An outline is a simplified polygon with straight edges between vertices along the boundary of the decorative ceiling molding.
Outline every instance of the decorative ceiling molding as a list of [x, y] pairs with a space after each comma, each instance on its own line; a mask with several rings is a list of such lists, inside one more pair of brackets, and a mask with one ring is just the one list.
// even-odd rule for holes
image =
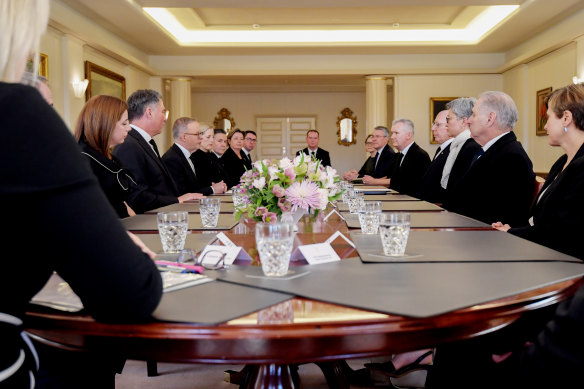
[[[295, 46], [374, 45], [443, 45], [454, 44], [471, 45], [479, 42], [501, 23], [519, 9], [519, 5], [498, 5], [485, 7], [463, 27], [455, 27], [459, 22], [454, 22], [449, 25], [428, 25], [423, 28], [399, 25], [374, 28], [348, 28], [304, 26], [290, 26], [275, 28], [267, 28], [257, 25], [241, 28], [233, 27], [228, 29], [206, 28], [192, 28], [204, 22], [192, 9], [176, 9], [144, 7], [144, 11], [181, 46], [193, 46], [218, 45], [231, 46], [236, 45], [265, 47], [286, 45]], [[197, 22], [186, 25], [186, 20], [191, 20], [188, 16], [196, 15]], [[467, 18], [467, 14], [461, 17]]]

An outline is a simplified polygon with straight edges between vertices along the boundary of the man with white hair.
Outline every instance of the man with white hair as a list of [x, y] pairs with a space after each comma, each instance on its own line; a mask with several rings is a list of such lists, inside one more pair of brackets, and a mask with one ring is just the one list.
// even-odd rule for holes
[[499, 221], [520, 226], [527, 224], [534, 191], [535, 178], [532, 163], [512, 131], [518, 119], [518, 111], [512, 98], [503, 92], [490, 91], [482, 93], [473, 108], [469, 122], [471, 135], [481, 147], [474, 157], [468, 170], [453, 188], [448, 191], [444, 206], [448, 209], [490, 224]]
[[394, 147], [399, 151], [394, 158], [393, 165], [385, 178], [376, 179], [366, 176], [363, 179], [363, 183], [370, 185], [384, 185], [401, 193], [414, 196], [418, 190], [425, 173], [431, 162], [428, 154], [414, 142], [414, 125], [412, 121], [408, 119], [397, 119], [392, 122], [391, 133], [391, 140]]
[[175, 121], [172, 131], [173, 135], [174, 143], [162, 157], [162, 159], [174, 181], [178, 189], [179, 193], [200, 193], [204, 195], [220, 194], [226, 192], [226, 185], [222, 182], [213, 182], [208, 186], [202, 185], [199, 175], [203, 172], [197, 172], [190, 156], [199, 149], [201, 143], [200, 128], [200, 124], [196, 119], [187, 117], [181, 117]]
[[448, 110], [444, 110], [439, 112], [436, 116], [432, 126], [432, 131], [435, 141], [440, 144], [432, 161], [423, 178], [417, 193], [416, 197], [429, 202], [438, 203], [442, 203], [445, 195], [445, 190], [440, 183], [444, 167], [450, 152], [450, 146], [453, 139], [448, 133], [447, 128], [447, 122]]

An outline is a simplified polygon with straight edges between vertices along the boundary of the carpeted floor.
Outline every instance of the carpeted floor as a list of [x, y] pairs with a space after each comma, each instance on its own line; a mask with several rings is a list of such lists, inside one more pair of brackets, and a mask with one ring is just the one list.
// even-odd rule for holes
[[[121, 375], [116, 376], [116, 389], [137, 389], [166, 388], [179, 389], [236, 389], [237, 386], [223, 381], [225, 370], [234, 370], [238, 371], [243, 367], [239, 365], [215, 365], [181, 364], [158, 363], [159, 377], [147, 377], [146, 362], [140, 361], [128, 360]], [[318, 389], [327, 389], [328, 387], [320, 369], [315, 364], [305, 364], [299, 366], [299, 373], [303, 388]], [[355, 369], [362, 368], [364, 363], [370, 360], [355, 360], [348, 363]], [[367, 388], [360, 386], [351, 386], [356, 389]]]

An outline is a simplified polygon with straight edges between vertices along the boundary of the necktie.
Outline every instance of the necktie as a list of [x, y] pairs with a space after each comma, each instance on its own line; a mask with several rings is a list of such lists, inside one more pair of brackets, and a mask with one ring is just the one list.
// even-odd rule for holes
[[433, 160], [437, 158], [436, 157], [440, 154], [441, 150], [441, 146], [439, 146], [438, 149], [437, 149], [435, 154]]
[[158, 157], [159, 159], [160, 157], [160, 155], [156, 144], [154, 140], [152, 139], [150, 139], [149, 143], [151, 144], [155, 152]]
[[376, 169], [378, 161], [380, 157], [381, 152], [379, 150], [376, 155], [375, 164], [374, 169]]
[[398, 154], [398, 158], [397, 162], [399, 168], [400, 167], [404, 156], [401, 152], [399, 153]]
[[473, 158], [472, 163], [471, 161], [471, 166], [475, 163], [477, 159], [478, 159], [484, 154], [484, 150], [482, 148], [477, 151]]

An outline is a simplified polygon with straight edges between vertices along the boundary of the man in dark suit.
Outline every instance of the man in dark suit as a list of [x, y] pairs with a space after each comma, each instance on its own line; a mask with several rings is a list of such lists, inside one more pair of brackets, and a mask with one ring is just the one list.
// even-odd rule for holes
[[370, 185], [380, 185], [387, 186], [403, 194], [414, 196], [419, 188], [421, 181], [431, 161], [427, 153], [414, 142], [414, 126], [412, 121], [408, 119], [397, 119], [392, 122], [391, 135], [392, 145], [400, 151], [393, 160], [392, 166], [386, 177], [377, 179], [372, 177], [366, 176], [362, 179], [364, 183]]
[[128, 204], [136, 213], [140, 213], [174, 203], [197, 199], [203, 196], [197, 193], [189, 193], [183, 194], [179, 192], [170, 174], [162, 161], [153, 137], [161, 133], [166, 121], [166, 111], [160, 93], [153, 90], [137, 90], [128, 99], [128, 117], [132, 128], [124, 142], [114, 149], [113, 154], [119, 161], [122, 166], [131, 172], [139, 188], [129, 195]]
[[412, 121], [408, 119], [397, 119], [392, 122], [391, 135], [392, 145], [399, 150], [395, 162], [393, 171], [391, 175], [390, 183], [389, 187], [401, 193], [414, 196], [418, 190], [425, 173], [431, 162], [428, 154], [414, 142], [414, 126]]
[[453, 139], [449, 134], [447, 130], [447, 124], [446, 119], [448, 115], [448, 110], [443, 110], [437, 114], [432, 127], [432, 131], [434, 138], [440, 145], [436, 151], [435, 156], [425, 174], [416, 195], [420, 199], [435, 203], [442, 203], [445, 195], [445, 189], [441, 185], [442, 172], [450, 152], [450, 146]]
[[193, 163], [190, 157], [199, 147], [201, 142], [200, 133], [200, 125], [196, 119], [183, 117], [176, 120], [172, 128], [174, 143], [172, 147], [163, 155], [162, 159], [175, 182], [180, 193], [200, 193], [204, 195], [220, 194], [225, 192], [227, 188], [224, 182], [213, 183], [209, 186], [204, 186], [200, 183]]
[[330, 156], [328, 151], [318, 147], [319, 141], [319, 132], [313, 129], [308, 131], [306, 139], [308, 147], [298, 151], [296, 154], [297, 156], [303, 153], [315, 158], [321, 161], [322, 166], [331, 166]]
[[242, 155], [245, 165], [248, 170], [252, 170], [253, 164], [251, 153], [255, 147], [257, 142], [257, 136], [255, 132], [251, 130], [247, 130], [244, 134], [244, 142], [243, 146], [241, 150], [243, 154]]
[[376, 152], [375, 157], [369, 157], [373, 159], [373, 171], [371, 175], [367, 175], [360, 171], [352, 170], [348, 172], [344, 173], [343, 177], [348, 180], [352, 180], [358, 177], [362, 177], [366, 180], [386, 178], [390, 178], [395, 156], [396, 155], [393, 149], [388, 145], [389, 137], [389, 130], [383, 126], [376, 126], [371, 135], [372, 145]]
[[515, 226], [523, 226], [527, 224], [534, 191], [535, 177], [531, 162], [512, 130], [518, 118], [517, 108], [511, 97], [502, 92], [485, 92], [480, 97], [472, 110], [472, 115], [469, 119], [470, 129], [473, 138], [482, 146], [468, 170], [453, 188], [448, 190], [445, 207], [450, 210], [477, 219], [486, 223], [493, 223], [498, 221]]

